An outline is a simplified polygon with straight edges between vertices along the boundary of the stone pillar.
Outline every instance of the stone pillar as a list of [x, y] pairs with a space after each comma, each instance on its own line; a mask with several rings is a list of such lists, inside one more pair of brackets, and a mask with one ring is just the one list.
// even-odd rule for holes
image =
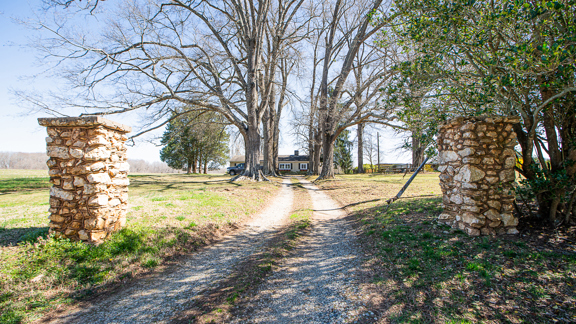
[[96, 116], [86, 117], [54, 118], [38, 118], [39, 124], [47, 127], [47, 150], [50, 181], [53, 185], [50, 191], [50, 231], [62, 237], [98, 244], [102, 242], [109, 234], [118, 230], [124, 226], [126, 221], [129, 181], [127, 175], [130, 167], [127, 162], [125, 142], [127, 138], [125, 134], [131, 131], [130, 127]]
[[440, 126], [438, 138], [440, 181], [443, 197], [444, 212], [438, 217], [440, 222], [465, 231], [470, 235], [517, 234], [518, 219], [513, 215], [513, 202], [515, 198], [512, 185], [515, 179], [514, 167], [516, 162], [514, 147], [516, 143], [516, 135], [512, 128], [514, 124], [519, 122], [519, 118], [509, 117], [458, 117]]

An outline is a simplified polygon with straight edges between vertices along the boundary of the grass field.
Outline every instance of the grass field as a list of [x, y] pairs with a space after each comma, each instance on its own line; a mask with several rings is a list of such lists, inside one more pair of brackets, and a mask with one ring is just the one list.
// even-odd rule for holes
[[[576, 322], [576, 252], [574, 230], [561, 232], [520, 226], [521, 235], [473, 238], [435, 222], [441, 210], [441, 194], [436, 173], [420, 174], [404, 194], [386, 213], [385, 201], [395, 195], [408, 178], [401, 175], [344, 175], [332, 180], [321, 181], [317, 185], [339, 202], [358, 220], [360, 239], [369, 258], [364, 288], [373, 298], [370, 307], [384, 322], [401, 323], [524, 323]], [[126, 228], [99, 246], [47, 238], [49, 183], [44, 171], [0, 170], [0, 323], [19, 323], [34, 320], [47, 311], [125, 282], [145, 271], [168, 264], [193, 251], [219, 234], [234, 228], [234, 224], [255, 213], [278, 191], [275, 183], [228, 182], [229, 177], [174, 174], [130, 176], [130, 209]], [[290, 225], [277, 237], [278, 243], [249, 262], [238, 275], [240, 281], [256, 285], [307, 228], [312, 211], [307, 193], [293, 180], [295, 188], [295, 203]], [[216, 300], [213, 306], [217, 312], [225, 302], [232, 306], [235, 294], [247, 288], [234, 282], [229, 293]]]
[[278, 186], [276, 182], [251, 182], [229, 183], [229, 176], [171, 174], [153, 175], [130, 175], [130, 206], [126, 227], [100, 246], [89, 246], [82, 243], [46, 238], [48, 230], [48, 191], [50, 186], [46, 171], [0, 170], [0, 323], [15, 323], [30, 321], [52, 308], [93, 293], [95, 289], [120, 283], [196, 249], [218, 235], [234, 228], [235, 224], [260, 210], [277, 192]]
[[401, 323], [531, 323], [576, 322], [576, 246], [565, 240], [559, 240], [559, 233], [548, 235], [541, 229], [523, 229], [520, 236], [484, 237], [469, 237], [464, 233], [436, 223], [436, 219], [441, 211], [441, 200], [437, 174], [422, 174], [417, 177], [401, 199], [393, 204], [386, 214], [385, 200], [395, 195], [407, 179], [397, 175], [351, 175], [339, 176], [334, 180], [322, 181], [318, 185], [347, 208], [359, 223], [362, 241], [367, 253], [373, 257], [366, 265], [371, 274], [366, 278], [367, 292], [373, 296], [371, 306], [384, 322]]

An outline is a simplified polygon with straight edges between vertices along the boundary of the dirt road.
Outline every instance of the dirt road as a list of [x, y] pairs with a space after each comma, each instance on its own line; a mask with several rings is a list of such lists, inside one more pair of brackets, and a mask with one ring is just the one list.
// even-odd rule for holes
[[313, 204], [313, 227], [311, 232], [303, 238], [292, 257], [285, 259], [279, 270], [275, 271], [258, 290], [247, 305], [243, 305], [243, 313], [233, 323], [351, 323], [363, 318], [364, 323], [371, 315], [365, 308], [357, 284], [361, 255], [354, 231], [344, 211], [327, 195], [307, 181], [302, 181], [311, 196]]
[[[370, 322], [372, 314], [366, 310], [358, 286], [358, 271], [362, 258], [353, 227], [340, 206], [308, 181], [301, 180], [311, 197], [313, 204], [312, 230], [301, 239], [294, 252], [282, 261], [279, 268], [235, 308], [233, 323], [333, 323]], [[292, 210], [293, 192], [290, 179], [285, 179], [278, 195], [268, 207], [241, 230], [198, 252], [183, 264], [170, 271], [134, 283], [119, 292], [100, 298], [88, 305], [82, 304], [57, 318], [51, 319], [49, 323], [168, 323], [196, 301], [200, 301], [230, 275], [236, 265], [266, 247], [274, 233], [286, 223]]]
[[212, 245], [201, 250], [183, 264], [167, 274], [163, 273], [136, 283], [123, 290], [106, 298], [101, 298], [93, 304], [83, 308], [76, 308], [67, 314], [49, 321], [53, 323], [167, 323], [176, 314], [183, 310], [191, 300], [202, 297], [202, 293], [214, 287], [230, 273], [234, 266], [253, 253], [266, 245], [268, 234], [286, 222], [292, 207], [293, 193], [289, 179], [284, 179], [282, 188], [272, 204], [256, 217], [240, 231], [225, 238], [216, 244]]

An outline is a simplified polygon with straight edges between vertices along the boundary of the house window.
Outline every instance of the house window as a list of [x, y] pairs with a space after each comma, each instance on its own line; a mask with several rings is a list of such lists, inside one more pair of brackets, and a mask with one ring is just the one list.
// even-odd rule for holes
[[305, 171], [308, 170], [308, 163], [301, 163], [299, 164], [299, 168], [301, 171]]
[[279, 169], [282, 171], [289, 171], [293, 168], [292, 167], [291, 163], [280, 163], [279, 165]]

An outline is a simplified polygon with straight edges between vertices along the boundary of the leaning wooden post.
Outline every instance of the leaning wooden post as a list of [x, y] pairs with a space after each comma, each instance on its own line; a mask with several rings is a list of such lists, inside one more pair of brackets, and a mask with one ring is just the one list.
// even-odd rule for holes
[[131, 131], [130, 127], [96, 116], [89, 117], [39, 118], [39, 124], [47, 127], [47, 150], [50, 181], [53, 185], [50, 191], [50, 232], [62, 237], [99, 244], [112, 233], [119, 230], [125, 225], [126, 220], [129, 182], [128, 177], [129, 165], [127, 161], [125, 142], [127, 138], [125, 134]]
[[440, 126], [438, 138], [440, 181], [443, 197], [444, 212], [438, 217], [440, 222], [465, 231], [472, 236], [498, 234], [517, 234], [518, 219], [513, 215], [513, 204], [515, 197], [512, 185], [515, 179], [515, 169], [516, 159], [514, 149], [516, 143], [516, 135], [513, 129], [513, 124], [518, 123], [520, 118], [514, 117], [482, 117], [457, 117]]
[[405, 184], [397, 194], [397, 195], [391, 198], [386, 201], [387, 205], [388, 205], [384, 213], [386, 213], [390, 207], [391, 203], [401, 198], [401, 197], [405, 191], [409, 186], [413, 180], [424, 167], [427, 162], [429, 158], [430, 157], [426, 157], [426, 158], [417, 169]]

